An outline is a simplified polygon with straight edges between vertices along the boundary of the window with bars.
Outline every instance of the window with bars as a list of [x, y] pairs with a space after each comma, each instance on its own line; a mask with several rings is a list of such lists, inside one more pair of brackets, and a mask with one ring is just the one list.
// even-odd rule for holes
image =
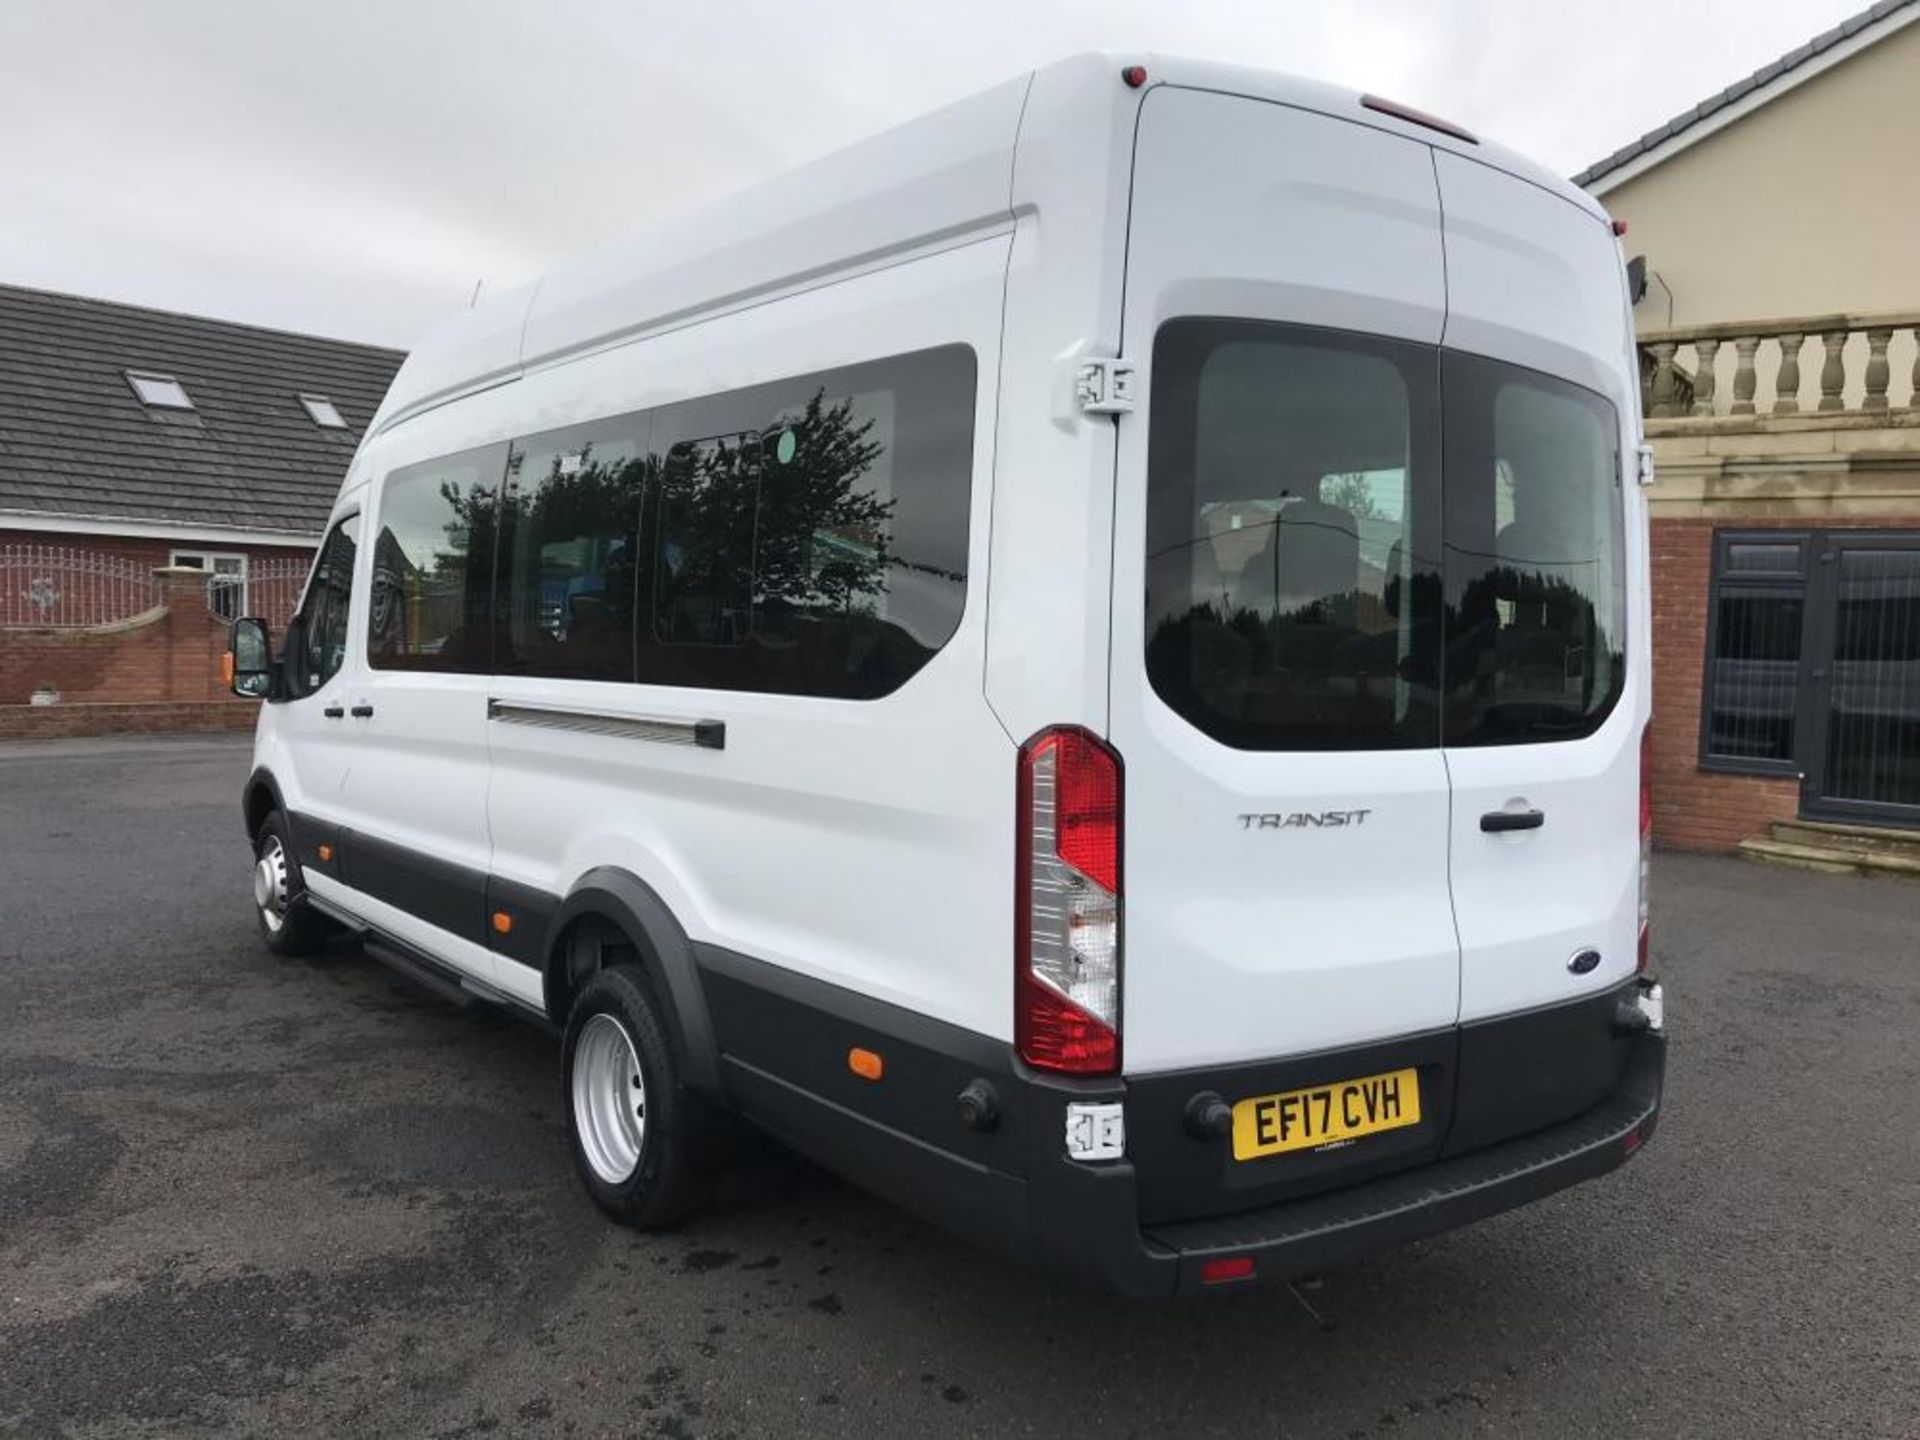
[[1797, 774], [1796, 751], [1800, 668], [1805, 621], [1810, 537], [1798, 532], [1743, 533], [1721, 532], [1715, 536], [1709, 603], [1706, 668], [1702, 707], [1701, 762], [1706, 768], [1765, 774]]

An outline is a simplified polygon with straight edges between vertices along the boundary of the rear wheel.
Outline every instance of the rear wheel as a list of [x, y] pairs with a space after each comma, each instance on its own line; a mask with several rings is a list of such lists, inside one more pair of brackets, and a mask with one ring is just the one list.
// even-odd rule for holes
[[697, 1099], [686, 1091], [658, 1009], [636, 967], [616, 966], [599, 971], [580, 989], [569, 1016], [562, 1051], [563, 1090], [576, 1165], [593, 1200], [617, 1221], [643, 1230], [671, 1225], [697, 1206], [702, 1186], [699, 1159], [704, 1110]]
[[255, 838], [253, 888], [257, 918], [263, 940], [272, 952], [283, 957], [310, 956], [324, 947], [327, 923], [306, 904], [285, 816], [276, 810], [263, 822]]

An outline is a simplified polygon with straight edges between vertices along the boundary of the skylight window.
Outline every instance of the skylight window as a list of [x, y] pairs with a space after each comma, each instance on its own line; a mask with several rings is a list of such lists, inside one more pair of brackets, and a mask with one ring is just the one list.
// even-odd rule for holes
[[311, 394], [300, 394], [298, 398], [315, 424], [325, 428], [348, 428], [345, 420], [331, 401], [325, 397]]
[[124, 372], [127, 381], [140, 401], [152, 409], [193, 410], [195, 406], [184, 388], [174, 377], [159, 373], [128, 370]]

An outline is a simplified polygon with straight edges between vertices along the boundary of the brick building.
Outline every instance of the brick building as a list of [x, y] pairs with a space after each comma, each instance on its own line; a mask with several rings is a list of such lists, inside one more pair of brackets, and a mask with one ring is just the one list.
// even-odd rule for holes
[[1647, 431], [1659, 469], [1651, 498], [1654, 611], [1653, 795], [1656, 838], [1673, 847], [1724, 849], [1811, 867], [1920, 873], [1920, 688], [1920, 278], [1910, 240], [1920, 221], [1920, 192], [1884, 168], [1880, 142], [1920, 126], [1920, 0], [1883, 0], [1575, 177], [1628, 226], [1629, 273], [1646, 277], [1635, 311], [1646, 387]]
[[404, 356], [398, 351], [84, 298], [0, 285], [0, 708], [26, 703], [33, 691], [57, 692], [63, 705], [210, 699], [199, 659], [227, 618], [257, 612], [283, 621], [355, 446]]

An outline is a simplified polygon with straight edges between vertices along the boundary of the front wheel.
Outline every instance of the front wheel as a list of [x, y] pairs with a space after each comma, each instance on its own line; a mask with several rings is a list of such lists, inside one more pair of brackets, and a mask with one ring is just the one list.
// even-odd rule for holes
[[304, 902], [304, 895], [285, 817], [277, 810], [266, 818], [255, 838], [253, 890], [260, 933], [270, 951], [285, 958], [313, 955], [325, 947], [327, 923]]
[[634, 966], [615, 966], [598, 972], [580, 991], [569, 1014], [562, 1051], [564, 1093], [576, 1166], [595, 1202], [617, 1221], [642, 1229], [660, 1228], [676, 1222], [697, 1206], [700, 1188], [698, 1130], [703, 1120], [699, 1101], [685, 1090], [656, 1004]]

